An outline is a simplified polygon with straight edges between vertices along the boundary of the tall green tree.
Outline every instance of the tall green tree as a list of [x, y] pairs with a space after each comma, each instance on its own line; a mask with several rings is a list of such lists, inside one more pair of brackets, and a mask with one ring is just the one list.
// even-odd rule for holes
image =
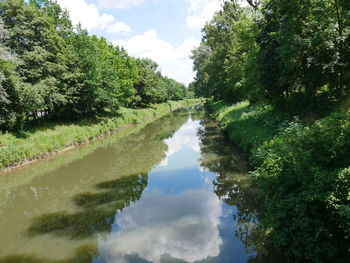
[[132, 104], [136, 106], [146, 106], [152, 103], [156, 103], [163, 102], [166, 98], [166, 90], [165, 90], [162, 82], [161, 75], [159, 71], [158, 64], [150, 59], [137, 59], [138, 71], [138, 79], [135, 84], [136, 96]]
[[41, 10], [44, 13], [51, 19], [51, 23], [54, 25], [56, 31], [63, 37], [67, 37], [72, 34], [73, 28], [71, 20], [70, 20], [68, 11], [64, 9], [58, 4], [56, 0], [29, 0], [29, 4], [34, 7]]
[[[28, 115], [35, 114], [40, 111], [45, 111], [52, 113], [59, 107], [65, 104], [64, 87], [64, 81], [63, 77], [67, 71], [67, 58], [65, 55], [65, 41], [58, 35], [50, 21], [49, 17], [34, 7], [27, 4], [21, 0], [7, 0], [0, 3], [0, 14], [4, 21], [6, 29], [10, 32], [9, 38], [5, 40], [5, 45], [19, 58], [21, 62], [17, 67], [17, 71], [20, 77], [25, 84], [23, 102], [31, 105], [23, 105], [22, 110], [22, 114]], [[36, 98], [36, 101], [27, 100], [27, 98]], [[29, 87], [31, 85], [36, 87]]]
[[163, 81], [166, 89], [166, 98], [169, 100], [179, 100], [186, 97], [187, 94], [186, 93], [187, 91], [186, 86], [178, 82], [173, 79], [165, 77], [163, 77]]
[[15, 68], [18, 61], [14, 55], [12, 55], [10, 51], [3, 43], [8, 36], [8, 31], [4, 27], [3, 21], [0, 18], [0, 128], [3, 129], [10, 127], [14, 125], [16, 121], [16, 106], [12, 101], [18, 102], [18, 96], [17, 92], [18, 78], [16, 77]]
[[211, 53], [211, 51], [210, 47], [201, 42], [199, 46], [192, 51], [193, 68], [196, 73], [194, 82], [191, 83], [191, 88], [194, 92], [197, 97], [203, 96], [204, 97], [211, 97], [212, 95], [212, 90], [210, 89], [209, 82], [209, 75], [207, 71], [207, 69], [209, 65], [209, 61]]
[[203, 31], [203, 37], [201, 45], [193, 51], [192, 57], [194, 61], [194, 68], [196, 72], [196, 90], [201, 90], [202, 95], [232, 102], [255, 96], [259, 85], [257, 77], [256, 57], [259, 48], [256, 42], [257, 26], [255, 22], [256, 14], [252, 8], [243, 8], [235, 1], [225, 1], [222, 10], [216, 13], [211, 21], [204, 26]]
[[27, 120], [35, 119], [43, 116], [49, 119], [77, 119], [102, 114], [106, 111], [116, 111], [121, 106], [146, 106], [152, 103], [164, 102], [169, 99], [179, 99], [186, 96], [186, 89], [180, 84], [163, 76], [155, 62], [147, 59], [137, 59], [130, 57], [124, 49], [114, 46], [105, 39], [90, 35], [80, 26], [73, 28], [68, 12], [60, 7], [56, 0], [0, 0], [1, 31], [0, 62], [1, 71], [0, 75], [1, 129], [7, 129], [17, 124], [17, 128], [21, 128]]
[[317, 111], [333, 102], [339, 103], [347, 96], [349, 89], [349, 65], [346, 60], [349, 56], [349, 48], [346, 44], [349, 40], [349, 11], [347, 1], [336, 0], [328, 1], [319, 0], [295, 1], [281, 0], [283, 1], [269, 0], [263, 7], [263, 19], [260, 23], [261, 32], [259, 36], [260, 52], [261, 83], [265, 92], [264, 96], [272, 104], [283, 110], [291, 110], [295, 109], [310, 111]]

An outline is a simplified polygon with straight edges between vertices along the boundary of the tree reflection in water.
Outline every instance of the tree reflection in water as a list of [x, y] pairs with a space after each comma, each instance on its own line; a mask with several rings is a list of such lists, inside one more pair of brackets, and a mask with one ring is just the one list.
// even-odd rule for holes
[[83, 209], [73, 213], [60, 212], [42, 215], [34, 219], [32, 224], [28, 231], [28, 236], [35, 236], [40, 234], [51, 233], [60, 236], [68, 236], [71, 238], [86, 238], [98, 233], [103, 232], [109, 233], [113, 224], [116, 211], [121, 210], [140, 198], [143, 191], [147, 185], [148, 175], [140, 173], [128, 176], [112, 181], [101, 183], [95, 186], [99, 189], [105, 191], [93, 192], [88, 192], [76, 195], [73, 199], [78, 206]]
[[54, 260], [42, 259], [34, 255], [18, 255], [10, 256], [0, 260], [0, 263], [91, 263], [96, 256], [98, 255], [98, 251], [97, 246], [93, 245], [85, 245], [87, 246], [82, 246], [77, 248], [73, 257], [67, 259], [61, 260]]
[[[122, 210], [133, 202], [139, 200], [144, 189], [147, 187], [148, 175], [144, 173], [139, 173], [111, 181], [101, 183], [96, 185], [96, 190], [101, 190], [98, 192], [92, 192], [80, 194], [74, 197], [76, 204], [83, 209], [73, 213], [60, 212], [48, 214], [35, 218], [27, 233], [30, 238], [41, 234], [51, 233], [57, 236], [67, 236], [71, 238], [86, 238], [98, 233], [110, 233], [115, 216], [116, 210]], [[9, 256], [0, 260], [0, 263], [90, 263], [98, 254], [97, 244], [93, 244], [82, 246], [77, 248], [73, 257], [62, 260], [52, 260], [39, 258], [35, 255], [17, 255]]]
[[244, 244], [248, 253], [257, 255], [249, 260], [249, 262], [284, 262], [267, 244], [263, 230], [258, 225], [259, 208], [261, 203], [259, 192], [253, 181], [248, 174], [248, 163], [244, 160], [242, 152], [233, 143], [229, 141], [221, 134], [220, 130], [214, 122], [204, 118], [202, 122], [202, 128], [198, 133], [201, 144], [201, 155], [200, 166], [217, 174], [217, 176], [213, 184], [215, 192], [219, 198], [229, 205], [237, 207], [237, 211], [233, 218], [235, 221], [235, 236], [241, 240]]
[[[59, 212], [42, 215], [34, 219], [32, 224], [27, 233], [28, 236], [35, 236], [41, 234], [51, 233], [57, 236], [67, 236], [71, 238], [87, 238], [91, 236], [102, 232], [106, 233], [110, 233], [116, 212], [130, 205], [130, 203], [138, 200], [147, 185], [148, 177], [146, 172], [140, 172], [128, 176], [124, 176], [115, 180], [98, 183], [93, 191], [83, 192], [73, 196], [72, 199], [77, 206], [77, 211], [73, 213]], [[144, 129], [133, 136], [129, 136], [125, 142], [125, 146], [121, 148], [120, 152], [113, 151], [109, 151], [110, 155], [115, 155], [115, 158], [109, 158], [109, 163], [105, 162], [104, 169], [117, 170], [115, 167], [127, 166], [130, 170], [134, 167], [142, 167], [148, 171], [163, 159], [168, 146], [164, 143], [164, 139], [170, 137], [185, 123], [188, 118], [188, 112], [185, 110], [180, 110], [161, 119], [149, 125]], [[142, 148], [147, 149], [149, 153], [140, 155]], [[125, 148], [128, 148], [128, 154], [123, 154]]]
[[[114, 222], [116, 213], [138, 200], [147, 186], [148, 178], [148, 172], [166, 156], [167, 146], [163, 140], [170, 137], [190, 118], [187, 110], [180, 110], [148, 125], [140, 131], [116, 142], [111, 142], [97, 149], [97, 156], [93, 153], [82, 160], [77, 160], [79, 169], [75, 169], [77, 180], [83, 192], [68, 196], [75, 206], [73, 212], [69, 205], [66, 210], [46, 214], [42, 214], [31, 219], [30, 227], [26, 231], [24, 237], [29, 241], [33, 238], [45, 238], [49, 241], [49, 235], [70, 240], [76, 240], [78, 244], [88, 241], [89, 245], [80, 245], [76, 247], [72, 257], [58, 260], [43, 258], [38, 254], [19, 253], [15, 255], [10, 255], [0, 259], [0, 263], [90, 263], [98, 254], [98, 238], [110, 233]], [[101, 178], [100, 182], [90, 185], [86, 174], [97, 174], [102, 171], [104, 173], [93, 178]], [[51, 192], [51, 195], [57, 195], [53, 200], [60, 203], [62, 191]], [[64, 175], [65, 169], [71, 169], [71, 166], [59, 168]], [[114, 179], [117, 170], [119, 174], [118, 179]], [[130, 171], [131, 175], [126, 175], [125, 171]], [[111, 177], [111, 179], [102, 180], [106, 177]], [[70, 194], [67, 188], [65, 194]]]
[[[168, 145], [164, 143], [164, 139], [168, 138], [185, 123], [188, 118], [188, 111], [180, 111], [148, 126], [140, 132], [114, 143], [110, 143], [100, 148], [97, 154], [86, 157], [75, 165], [79, 168], [72, 171], [72, 166], [61, 167], [60, 174], [73, 177], [77, 180], [67, 186], [64, 193], [73, 205], [58, 209], [53, 213], [38, 213], [30, 219], [29, 224], [24, 228], [26, 232], [25, 242], [31, 242], [36, 239], [50, 242], [51, 239], [72, 241], [75, 246], [70, 248], [68, 254], [61, 257], [47, 255], [42, 256], [40, 251], [32, 254], [19, 251], [16, 255], [10, 255], [0, 259], [0, 263], [89, 263], [94, 262], [101, 252], [99, 245], [101, 240], [112, 231], [112, 225], [121, 218], [115, 218], [116, 213], [121, 210], [125, 213], [138, 209], [137, 204], [147, 210], [148, 206], [143, 204], [150, 199], [142, 198], [143, 202], [138, 202], [131, 208], [125, 208], [139, 199], [147, 186], [148, 178], [147, 172], [164, 158], [168, 149]], [[264, 246], [257, 227], [259, 212], [259, 194], [247, 174], [247, 164], [233, 145], [227, 142], [213, 123], [208, 121], [202, 121], [203, 128], [199, 132], [201, 144], [201, 167], [208, 169], [218, 175], [214, 183], [214, 189], [217, 196], [231, 206], [236, 206], [238, 211], [235, 215], [235, 235], [244, 242], [248, 251], [254, 251], [259, 256], [249, 259], [250, 263], [261, 262], [279, 262], [272, 257], [268, 258], [260, 252]], [[180, 201], [188, 207], [190, 212], [184, 211], [181, 215], [179, 220], [174, 220], [174, 227], [189, 215], [193, 219], [192, 213], [197, 215], [196, 210], [190, 206], [191, 197], [184, 196]], [[51, 206], [55, 202], [62, 202], [62, 188], [58, 186], [57, 191], [52, 191], [52, 187], [49, 194], [43, 197], [53, 196]], [[161, 207], [161, 211], [174, 206], [168, 199], [156, 196], [154, 203], [159, 205], [158, 198], [163, 201], [165, 209]], [[204, 203], [201, 215], [215, 215], [205, 206], [209, 202], [199, 195], [199, 201]], [[148, 223], [163, 234], [172, 227], [164, 223], [164, 230], [158, 227], [158, 221]], [[200, 235], [206, 230], [210, 230], [210, 225], [203, 225], [194, 224]], [[145, 211], [139, 208], [137, 219], [146, 216], [146, 212], [157, 215], [152, 209]], [[204, 119], [203, 112], [191, 111], [192, 119]], [[192, 257], [193, 246], [182, 242]], [[118, 238], [118, 248], [124, 245], [125, 239]], [[140, 259], [130, 258], [130, 262], [145, 262]], [[215, 194], [210, 193], [217, 202], [220, 208], [221, 204]], [[69, 190], [71, 186], [79, 186], [78, 191]], [[184, 235], [193, 235], [193, 232], [185, 230]], [[172, 232], [178, 240], [179, 234], [177, 230]], [[218, 232], [218, 223], [211, 226]], [[153, 236], [159, 237], [155, 231], [150, 231]], [[166, 239], [171, 240], [172, 235], [167, 235]], [[213, 242], [209, 237], [204, 241]], [[97, 179], [90, 183], [89, 178]], [[159, 251], [159, 247], [150, 251]], [[173, 262], [171, 258], [165, 262]], [[198, 250], [202, 254], [203, 248]], [[175, 199], [176, 203], [182, 203]], [[172, 209], [171, 213], [177, 212]]]

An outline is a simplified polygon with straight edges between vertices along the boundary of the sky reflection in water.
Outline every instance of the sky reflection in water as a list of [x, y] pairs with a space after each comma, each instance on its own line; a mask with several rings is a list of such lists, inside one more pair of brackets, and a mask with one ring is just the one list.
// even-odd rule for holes
[[199, 137], [197, 133], [201, 126], [200, 121], [195, 121], [190, 118], [172, 137], [164, 140], [168, 147], [166, 158], [149, 173], [148, 185], [139, 200], [116, 215], [112, 233], [106, 238], [100, 240], [99, 250], [100, 256], [94, 260], [94, 263], [131, 263], [146, 262], [159, 263], [182, 262], [247, 262], [248, 256], [243, 245], [234, 235], [234, 224], [233, 215], [236, 211], [236, 207], [231, 207], [221, 201], [213, 191], [212, 183], [216, 175], [200, 166], [199, 161], [201, 155]]

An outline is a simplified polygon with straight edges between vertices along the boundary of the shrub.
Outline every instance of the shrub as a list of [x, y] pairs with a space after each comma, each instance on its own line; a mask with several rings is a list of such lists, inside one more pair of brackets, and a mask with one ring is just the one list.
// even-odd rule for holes
[[350, 164], [350, 121], [348, 113], [336, 113], [308, 127], [304, 127], [298, 123], [291, 123], [280, 136], [266, 143], [257, 150], [256, 158], [260, 159], [260, 167], [252, 173], [265, 197], [265, 209], [261, 218], [263, 227], [272, 229], [272, 237], [278, 247], [287, 251], [290, 256], [296, 259], [306, 259], [316, 262], [340, 262], [346, 262], [350, 255], [350, 220], [350, 172], [349, 168]]

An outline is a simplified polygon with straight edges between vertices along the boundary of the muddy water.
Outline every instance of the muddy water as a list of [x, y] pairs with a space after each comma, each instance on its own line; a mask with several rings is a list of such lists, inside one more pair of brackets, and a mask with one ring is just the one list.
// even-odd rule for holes
[[150, 262], [159, 263], [182, 262], [255, 262], [256, 246], [250, 237], [256, 226], [257, 194], [246, 173], [246, 164], [236, 150], [224, 140], [215, 124], [206, 119], [202, 111], [188, 110], [178, 111], [127, 135], [115, 135], [35, 165], [0, 176], [0, 262], [61, 263], [91, 262], [96, 263], [136, 263]]

